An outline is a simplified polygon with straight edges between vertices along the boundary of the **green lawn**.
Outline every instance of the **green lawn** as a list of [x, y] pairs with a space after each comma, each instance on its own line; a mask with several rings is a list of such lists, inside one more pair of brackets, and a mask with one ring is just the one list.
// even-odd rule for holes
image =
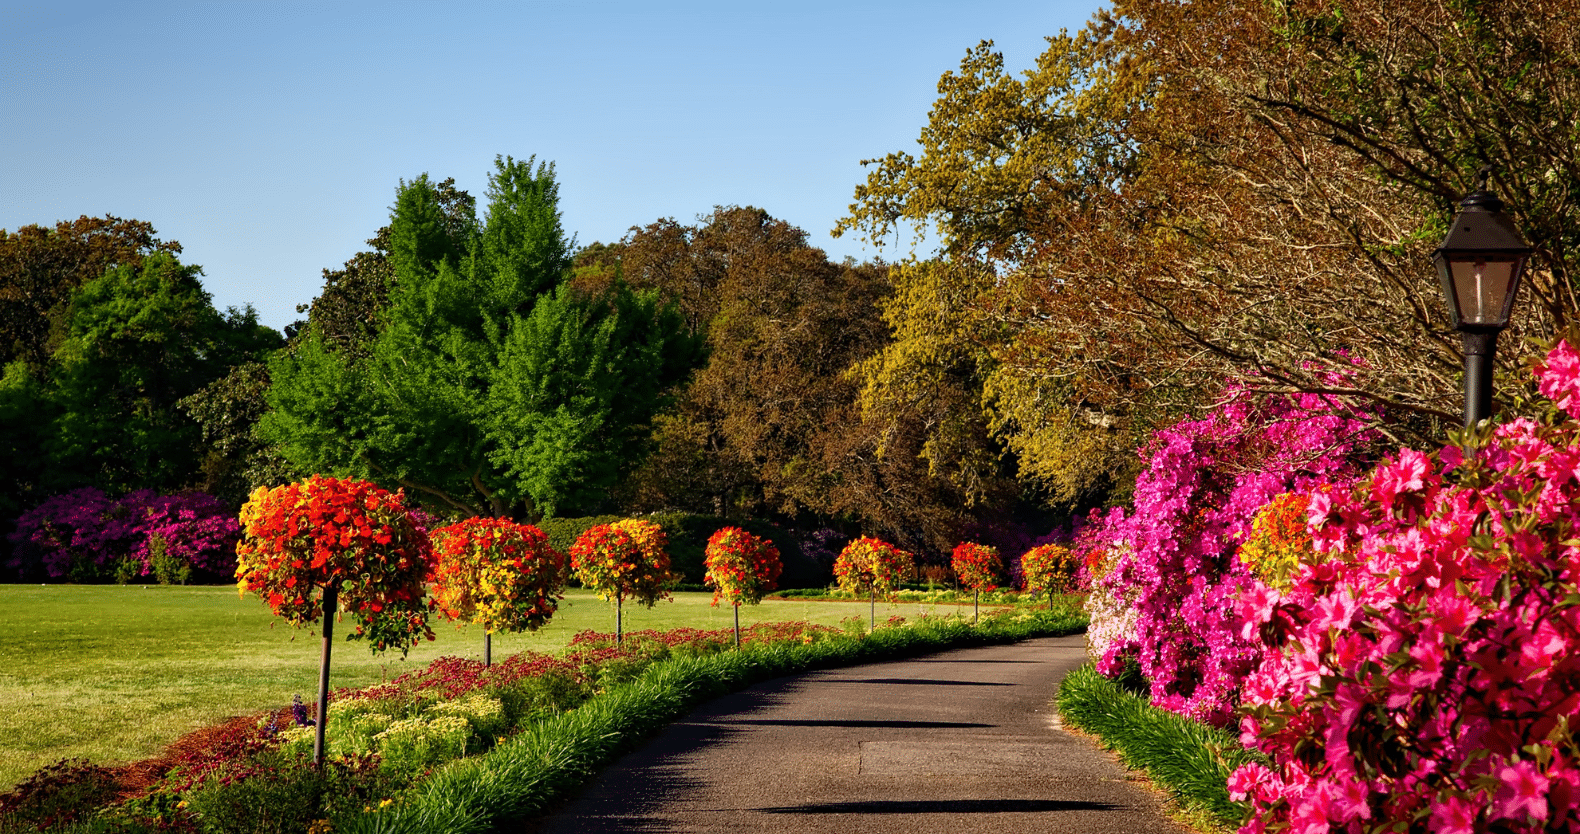
[[[0, 792], [54, 759], [80, 756], [105, 764], [148, 758], [186, 732], [234, 716], [288, 705], [294, 693], [311, 702], [316, 691], [319, 639], [277, 621], [254, 595], [240, 601], [232, 587], [0, 585], [0, 750]], [[336, 641], [331, 686], [362, 686], [382, 681], [443, 655], [482, 658], [482, 632], [441, 621], [435, 624], [438, 640], [418, 646], [405, 661], [396, 652], [374, 657], [361, 642]], [[572, 590], [553, 621], [537, 634], [495, 635], [495, 658], [525, 650], [557, 652], [581, 629], [613, 632], [614, 608], [586, 591]], [[674, 602], [660, 602], [653, 610], [626, 607], [625, 629], [729, 628], [731, 610], [711, 607], [708, 593], [678, 593]], [[866, 603], [790, 600], [742, 607], [742, 622], [802, 620], [832, 625], [849, 616], [867, 616]], [[877, 617], [956, 611], [956, 607], [905, 603], [878, 606]]]

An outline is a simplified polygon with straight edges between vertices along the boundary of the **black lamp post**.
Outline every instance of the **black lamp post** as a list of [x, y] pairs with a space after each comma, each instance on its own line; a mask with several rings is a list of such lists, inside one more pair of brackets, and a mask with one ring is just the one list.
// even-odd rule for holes
[[1466, 196], [1447, 236], [1433, 255], [1443, 286], [1454, 328], [1462, 334], [1464, 364], [1465, 427], [1472, 427], [1491, 414], [1494, 358], [1498, 334], [1507, 326], [1527, 259], [1533, 251], [1504, 212], [1504, 203], [1487, 188], [1490, 167], [1481, 169], [1477, 190]]

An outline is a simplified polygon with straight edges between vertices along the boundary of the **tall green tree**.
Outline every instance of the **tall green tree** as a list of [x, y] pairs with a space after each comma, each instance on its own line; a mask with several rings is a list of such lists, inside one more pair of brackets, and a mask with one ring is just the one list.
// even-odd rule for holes
[[118, 265], [139, 268], [146, 256], [161, 253], [178, 256], [182, 248], [176, 241], [161, 241], [150, 223], [111, 216], [94, 218], [84, 215], [73, 221], [60, 221], [52, 228], [31, 224], [10, 232], [0, 229], [0, 365], [21, 359], [36, 373], [43, 369], [60, 337], [74, 292]]
[[387, 303], [377, 316], [377, 333], [361, 356], [334, 349], [320, 325], [312, 324], [297, 348], [270, 362], [269, 411], [258, 432], [299, 469], [367, 478], [409, 491], [450, 514], [531, 517], [595, 505], [620, 474], [644, 455], [648, 423], [672, 387], [684, 379], [696, 361], [699, 349], [674, 312], [651, 293], [635, 293], [617, 281], [592, 294], [564, 285], [570, 273], [572, 244], [562, 229], [553, 166], [500, 157], [490, 178], [485, 219], [459, 217], [426, 175], [400, 185], [391, 216], [388, 257], [394, 273]]
[[278, 333], [259, 324], [251, 308], [218, 313], [200, 282], [201, 270], [163, 253], [144, 258], [141, 268], [122, 265], [86, 284], [72, 298], [60, 346], [52, 353], [45, 390], [52, 418], [43, 447], [50, 462], [42, 480], [58, 489], [90, 484], [115, 492], [143, 488], [176, 489], [195, 486], [200, 458], [198, 426], [177, 408], [177, 402], [227, 373], [233, 365], [256, 359], [282, 344]]

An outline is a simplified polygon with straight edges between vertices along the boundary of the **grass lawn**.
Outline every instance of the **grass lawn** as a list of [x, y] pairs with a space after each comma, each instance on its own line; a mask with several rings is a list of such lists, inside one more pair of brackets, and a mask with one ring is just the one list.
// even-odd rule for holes
[[[83, 757], [105, 764], [148, 758], [185, 733], [233, 716], [285, 706], [298, 693], [311, 703], [316, 691], [320, 639], [279, 622], [254, 595], [239, 601], [233, 587], [0, 585], [0, 718], [0, 791], [4, 791], [41, 766], [64, 757]], [[336, 640], [330, 686], [363, 686], [385, 680], [444, 655], [482, 658], [482, 631], [438, 620], [434, 627], [438, 640], [417, 646], [404, 661], [397, 653], [372, 656], [364, 643]], [[495, 635], [495, 658], [526, 650], [556, 652], [581, 630], [614, 631], [614, 608], [586, 591], [571, 590], [553, 620], [536, 634]], [[674, 602], [660, 602], [653, 610], [627, 606], [624, 620], [627, 631], [684, 627], [723, 629], [732, 626], [731, 609], [711, 607], [709, 593], [676, 593]], [[868, 615], [867, 603], [787, 600], [742, 607], [742, 623], [799, 620], [835, 625], [843, 618]], [[957, 606], [912, 603], [877, 606], [878, 618], [961, 611]]]

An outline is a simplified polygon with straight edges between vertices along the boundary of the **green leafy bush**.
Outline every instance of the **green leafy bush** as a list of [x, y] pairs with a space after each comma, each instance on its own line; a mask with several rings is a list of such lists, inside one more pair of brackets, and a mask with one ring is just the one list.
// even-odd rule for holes
[[[1096, 736], [1104, 747], [1115, 751], [1127, 766], [1145, 772], [1152, 780], [1170, 792], [1187, 809], [1205, 812], [1224, 825], [1235, 826], [1243, 820], [1248, 806], [1230, 800], [1226, 785], [1229, 775], [1242, 764], [1261, 760], [1260, 755], [1244, 748], [1233, 733], [1197, 722], [1180, 714], [1153, 707], [1145, 696], [1136, 694], [1121, 683], [1101, 676], [1090, 664], [1068, 673], [1060, 687], [1056, 703], [1066, 724]], [[1128, 687], [1140, 688], [1136, 680], [1131, 680]]]
[[201, 820], [204, 834], [292, 834], [308, 830], [316, 821], [352, 815], [378, 803], [396, 788], [389, 774], [381, 774], [376, 757], [328, 758], [321, 770], [311, 764], [311, 743], [304, 752], [291, 746], [260, 755], [244, 778], [211, 780], [185, 795], [185, 811]]

